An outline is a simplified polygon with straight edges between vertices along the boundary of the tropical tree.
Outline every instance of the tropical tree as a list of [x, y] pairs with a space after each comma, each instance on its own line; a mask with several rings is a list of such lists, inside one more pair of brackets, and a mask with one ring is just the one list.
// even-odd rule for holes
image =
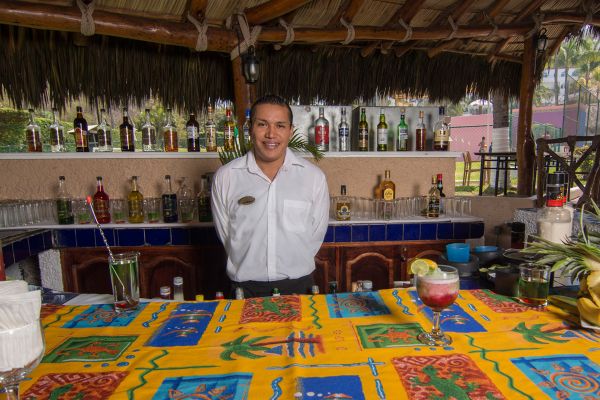
[[580, 53], [577, 58], [575, 63], [578, 68], [579, 75], [582, 76], [584, 86], [589, 87], [592, 71], [600, 65], [600, 42], [590, 38], [582, 40], [579, 49]]

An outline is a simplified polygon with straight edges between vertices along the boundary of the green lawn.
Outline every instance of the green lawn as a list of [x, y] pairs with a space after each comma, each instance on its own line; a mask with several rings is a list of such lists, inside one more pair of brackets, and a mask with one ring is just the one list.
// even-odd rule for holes
[[[480, 172], [478, 171], [472, 172], [470, 178], [470, 185], [466, 186], [462, 185], [464, 166], [464, 162], [456, 162], [455, 181], [455, 194], [461, 196], [478, 195], [479, 191], [479, 186]], [[511, 180], [511, 184], [508, 190], [508, 195], [513, 195], [516, 191], [517, 179], [516, 174], [513, 173]], [[488, 183], [484, 183], [483, 192], [485, 194], [493, 194], [493, 187], [490, 188]], [[471, 165], [473, 169], [480, 169], [480, 161], [473, 161]]]

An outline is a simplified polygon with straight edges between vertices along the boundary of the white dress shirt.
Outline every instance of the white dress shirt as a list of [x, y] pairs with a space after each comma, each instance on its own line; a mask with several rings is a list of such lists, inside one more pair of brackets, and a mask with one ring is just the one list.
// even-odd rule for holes
[[294, 154], [291, 150], [287, 149], [284, 162], [272, 182], [257, 165], [252, 151], [220, 168], [215, 174], [212, 189], [212, 211], [216, 230], [227, 252], [227, 272], [230, 279], [239, 282], [251, 280], [258, 281], [274, 281], [288, 278], [293, 279], [311, 274], [315, 267], [314, 257], [320, 248], [328, 226], [329, 196], [325, 175], [318, 167]]

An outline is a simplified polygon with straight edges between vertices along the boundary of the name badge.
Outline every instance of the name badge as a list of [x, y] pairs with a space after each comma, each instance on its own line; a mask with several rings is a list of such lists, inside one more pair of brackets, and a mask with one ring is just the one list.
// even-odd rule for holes
[[238, 200], [238, 204], [243, 205], [247, 205], [252, 204], [255, 200], [255, 198], [251, 196], [244, 196]]

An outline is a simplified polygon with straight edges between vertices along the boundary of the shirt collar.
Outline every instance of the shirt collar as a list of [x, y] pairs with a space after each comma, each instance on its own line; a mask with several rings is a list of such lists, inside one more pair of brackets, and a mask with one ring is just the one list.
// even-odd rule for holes
[[[256, 173], [262, 173], [262, 171], [257, 164], [255, 159], [254, 152], [251, 150], [246, 153], [245, 159], [245, 163], [240, 163], [240, 165], [234, 168], [244, 169], [248, 169], [249, 172]], [[286, 153], [283, 165], [281, 166], [281, 170], [288, 170], [292, 166], [297, 166], [304, 167], [300, 159], [288, 148], [286, 148]]]

